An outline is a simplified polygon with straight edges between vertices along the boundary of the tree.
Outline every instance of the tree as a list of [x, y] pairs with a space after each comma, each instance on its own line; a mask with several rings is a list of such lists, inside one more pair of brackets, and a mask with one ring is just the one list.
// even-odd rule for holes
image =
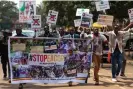
[[[75, 17], [77, 8], [86, 8], [90, 9], [90, 13], [94, 14], [93, 15], [93, 19], [95, 23], [96, 22], [99, 14], [103, 14], [103, 12], [101, 11], [96, 11], [96, 9], [95, 2], [91, 1], [43, 1], [42, 5], [41, 6], [41, 10], [40, 10], [42, 15], [46, 18], [47, 15], [49, 10], [54, 10], [59, 12], [59, 14], [57, 24], [60, 25], [70, 26], [74, 25], [74, 24], [73, 20], [78, 18], [82, 18], [80, 17], [76, 17], [76, 15]], [[128, 18], [128, 9], [133, 8], [133, 1], [112, 1], [108, 2], [110, 3], [110, 8], [111, 9], [107, 10], [106, 11], [108, 15], [112, 15], [116, 18], [120, 20], [123, 20], [123, 18]], [[45, 20], [46, 22], [46, 19]]]
[[[14, 21], [18, 19], [18, 10], [15, 3], [11, 1], [0, 1], [0, 18], [1, 28], [4, 28], [6, 29], [6, 26], [3, 25], [9, 25], [13, 24]], [[7, 26], [8, 29], [10, 26]], [[3, 26], [4, 26], [5, 27], [3, 27]]]

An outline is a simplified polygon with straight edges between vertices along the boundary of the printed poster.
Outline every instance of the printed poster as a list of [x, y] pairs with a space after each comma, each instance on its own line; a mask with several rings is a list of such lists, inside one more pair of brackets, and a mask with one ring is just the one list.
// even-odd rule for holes
[[[82, 46], [82, 44], [85, 44], [88, 40], [87, 38], [86, 42], [82, 40], [78, 40], [74, 41], [77, 42], [74, 44], [78, 44], [74, 50], [72, 50], [73, 46], [71, 42], [71, 39], [63, 39], [59, 41], [58, 39], [48, 39], [40, 38], [36, 39], [28, 38], [19, 38], [20, 42], [26, 46], [24, 51], [19, 50], [15, 51], [13, 49], [13, 44], [16, 43], [16, 45], [18, 41], [12, 37], [10, 37], [9, 40], [10, 41], [8, 47], [9, 45], [9, 57], [11, 73], [11, 82], [12, 84], [29, 83], [45, 83], [52, 84], [63, 83], [67, 83], [71, 81], [74, 82], [81, 83], [85, 83], [85, 81], [88, 75], [88, 70], [90, 67], [92, 59], [92, 50], [90, 50], [87, 52], [85, 52], [85, 51], [88, 46], [87, 45]], [[45, 50], [45, 45], [52, 44], [54, 44], [52, 43], [56, 42], [57, 47], [56, 51], [55, 49], [51, 50]], [[44, 50], [39, 52], [35, 50], [35, 48], [39, 49]], [[21, 40], [25, 40], [26, 41], [21, 41]]]
[[44, 47], [42, 46], [31, 46], [31, 51], [29, 52], [34, 53], [43, 53], [44, 49], [43, 51]]
[[11, 45], [13, 46], [13, 51], [24, 51], [26, 49], [26, 45], [21, 43], [21, 44], [16, 43], [16, 44]]
[[93, 15], [91, 14], [83, 13], [81, 19], [81, 27], [88, 27], [92, 26], [91, 23], [92, 23], [92, 19]]
[[99, 15], [98, 20], [97, 22], [102, 25], [107, 25], [112, 26], [113, 21], [114, 17], [110, 15]]
[[58, 16], [58, 12], [57, 11], [49, 10], [49, 11], [47, 19], [47, 23], [52, 24], [56, 24]]
[[75, 21], [74, 19], [74, 23], [75, 27], [79, 27], [81, 24], [81, 19], [76, 19]]
[[35, 15], [32, 17], [31, 28], [41, 28], [41, 15]]
[[95, 3], [97, 11], [103, 11], [107, 9], [110, 9], [109, 1], [107, 0], [98, 0], [100, 1], [96, 1]]
[[88, 13], [88, 15], [90, 10], [89, 9], [77, 8], [76, 15], [77, 16], [82, 16], [83, 13]]
[[36, 1], [34, 0], [20, 0], [19, 3], [19, 22], [24, 23], [31, 22], [31, 20], [32, 16], [36, 15]]
[[128, 11], [130, 22], [133, 22], [133, 8], [131, 9], [128, 10]]

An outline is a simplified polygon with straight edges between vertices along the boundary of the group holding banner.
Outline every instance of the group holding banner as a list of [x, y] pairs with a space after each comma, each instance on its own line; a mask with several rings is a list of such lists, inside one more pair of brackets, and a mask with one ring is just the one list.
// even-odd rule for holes
[[[11, 37], [9, 40], [9, 53], [11, 72], [11, 79], [12, 83], [16, 84], [19, 83], [65, 83], [72, 82], [85, 83], [85, 82], [88, 77], [88, 72], [90, 68], [92, 57], [92, 46], [82, 46], [90, 40], [88, 39], [68, 39], [48, 38], [50, 39], [44, 38], [15, 38]], [[41, 27], [41, 15], [36, 15], [36, 10], [35, 1], [20, 1], [20, 6], [19, 21], [24, 23], [25, 22], [29, 22], [31, 23], [31, 27], [33, 30], [40, 29]], [[75, 27], [79, 27], [88, 28], [92, 27], [93, 20], [93, 16], [89, 11], [91, 10], [82, 8], [78, 8], [77, 11], [76, 16], [80, 16], [82, 18], [74, 20]], [[49, 29], [51, 29], [52, 24], [56, 25], [59, 12], [53, 10], [49, 10], [46, 23], [49, 25]], [[97, 21], [98, 23], [99, 24], [108, 26], [112, 26], [113, 21], [114, 17], [110, 15], [104, 15], [100, 14]], [[96, 2], [96, 7], [97, 11], [104, 11], [105, 13], [105, 10], [111, 8], [109, 7], [109, 3], [107, 0], [106, 2], [100, 1], [101, 2]], [[131, 20], [132, 22], [132, 10], [131, 8], [128, 12]], [[91, 43], [88, 45], [92, 45]]]
[[[72, 39], [63, 39], [59, 41], [59, 39], [51, 38], [52, 39], [40, 38], [35, 39], [31, 38], [17, 38], [11, 37], [9, 40], [9, 53], [11, 72], [11, 81], [13, 84], [22, 83], [65, 83], [72, 82], [85, 83], [85, 82], [88, 77], [88, 69], [90, 69], [91, 62], [92, 58], [92, 46], [88, 46], [87, 50], [83, 50], [84, 48], [83, 49], [79, 48], [80, 44], [88, 40], [74, 40], [75, 46], [73, 46]], [[48, 42], [52, 42], [51, 41], [56, 43], [47, 45], [49, 46], [48, 48], [46, 47]], [[67, 45], [71, 48], [65, 48], [67, 47], [63, 45]], [[66, 52], [63, 52], [63, 50], [66, 50]], [[46, 40], [48, 41], [43, 41]]]

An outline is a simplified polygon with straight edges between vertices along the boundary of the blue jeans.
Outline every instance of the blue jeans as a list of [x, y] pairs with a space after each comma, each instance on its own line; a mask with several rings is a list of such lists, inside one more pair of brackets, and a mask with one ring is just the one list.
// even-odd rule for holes
[[[123, 57], [122, 53], [118, 50], [115, 50], [113, 54], [112, 52], [111, 58], [112, 68], [112, 78], [116, 78], [116, 76], [118, 76], [122, 67], [122, 63]], [[119, 66], [116, 65], [117, 63], [118, 65]]]

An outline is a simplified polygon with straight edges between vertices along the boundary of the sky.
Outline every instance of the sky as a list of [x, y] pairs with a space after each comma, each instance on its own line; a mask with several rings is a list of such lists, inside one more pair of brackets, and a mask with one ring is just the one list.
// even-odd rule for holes
[[[17, 7], [19, 7], [19, 0], [5, 0], [8, 1], [13, 1], [13, 2], [17, 3]], [[36, 3], [37, 5], [41, 3], [43, 0], [36, 0]], [[29, 0], [29, 1], [30, 1], [31, 0]]]

